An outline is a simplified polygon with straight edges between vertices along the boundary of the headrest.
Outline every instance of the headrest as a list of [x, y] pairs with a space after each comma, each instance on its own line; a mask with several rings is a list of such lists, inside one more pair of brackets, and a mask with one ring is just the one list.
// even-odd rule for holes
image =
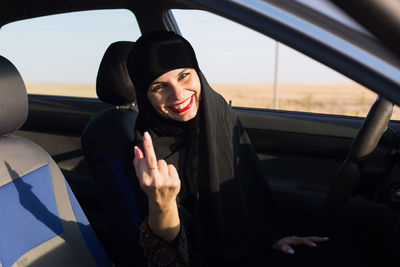
[[25, 85], [20, 74], [14, 65], [4, 57], [0, 56], [0, 136], [11, 133], [19, 129], [25, 123], [28, 113], [28, 99]]
[[96, 82], [96, 93], [100, 100], [106, 103], [117, 106], [128, 105], [132, 103], [136, 100], [134, 87], [130, 78], [129, 75], [126, 64], [129, 53], [135, 42], [125, 41], [120, 41], [111, 44], [106, 51], [100, 64]]

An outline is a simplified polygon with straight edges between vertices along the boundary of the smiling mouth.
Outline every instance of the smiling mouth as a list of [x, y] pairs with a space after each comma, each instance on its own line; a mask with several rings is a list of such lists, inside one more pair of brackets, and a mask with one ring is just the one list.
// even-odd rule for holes
[[193, 104], [194, 99], [194, 95], [191, 96], [191, 97], [180, 103], [175, 105], [170, 106], [169, 109], [174, 112], [177, 113], [181, 113], [186, 111], [190, 109]]

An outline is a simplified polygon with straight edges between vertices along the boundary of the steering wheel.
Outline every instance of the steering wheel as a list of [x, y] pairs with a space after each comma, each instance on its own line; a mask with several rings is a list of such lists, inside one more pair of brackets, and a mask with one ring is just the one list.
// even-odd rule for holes
[[365, 162], [377, 146], [382, 136], [386, 130], [393, 111], [393, 103], [383, 97], [378, 96], [365, 119], [352, 143], [349, 151], [343, 163], [337, 173], [333, 183], [326, 197], [324, 206], [326, 211], [331, 215], [338, 214], [343, 208], [353, 193], [360, 179], [360, 165]]

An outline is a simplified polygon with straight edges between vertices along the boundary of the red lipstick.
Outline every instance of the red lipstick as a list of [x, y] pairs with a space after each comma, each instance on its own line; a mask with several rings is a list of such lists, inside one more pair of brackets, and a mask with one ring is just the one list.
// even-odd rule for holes
[[[169, 107], [171, 111], [175, 112], [176, 113], [181, 113], [186, 111], [190, 109], [193, 104], [194, 99], [194, 95], [192, 95], [190, 101], [190, 103], [185, 107], [181, 109], [176, 109], [172, 106]], [[180, 103], [174, 106], [179, 105], [185, 102], [186, 100]]]

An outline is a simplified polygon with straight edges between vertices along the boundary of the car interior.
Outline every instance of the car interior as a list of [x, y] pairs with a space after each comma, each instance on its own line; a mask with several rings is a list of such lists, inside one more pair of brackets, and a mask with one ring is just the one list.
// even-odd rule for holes
[[[131, 192], [127, 185], [129, 178], [123, 172], [124, 156], [133, 150], [134, 126], [138, 111], [135, 105], [135, 91], [126, 69], [126, 58], [134, 42], [122, 40], [110, 45], [104, 54], [97, 73], [96, 88], [97, 98], [93, 98], [30, 94], [26, 96], [25, 86], [19, 73], [9, 60], [2, 57], [0, 61], [0, 155], [0, 202], [7, 204], [0, 206], [0, 215], [11, 210], [16, 214], [32, 213], [36, 219], [31, 221], [19, 215], [4, 222], [0, 219], [0, 228], [11, 230], [10, 237], [18, 236], [13, 250], [9, 249], [6, 237], [0, 239], [0, 250], [14, 251], [6, 256], [0, 254], [0, 266], [7, 266], [28, 260], [32, 266], [109, 266], [114, 251], [108, 233], [109, 223], [102, 209], [102, 195], [108, 192], [99, 192], [98, 187], [121, 191], [121, 202], [126, 203], [126, 210], [136, 221]], [[399, 164], [400, 122], [391, 119], [394, 104], [400, 104], [399, 85], [396, 81], [389, 82], [375, 73], [362, 80], [369, 70], [360, 68], [359, 72], [352, 71], [358, 63], [346, 62], [339, 54], [335, 60], [328, 57], [332, 51], [315, 43], [314, 58], [348, 75], [354, 75], [357, 82], [375, 84], [369, 88], [380, 94], [366, 117], [362, 117], [243, 107], [234, 107], [257, 152], [281, 216], [286, 219], [319, 215], [335, 217], [340, 216], [340, 222], [364, 225], [360, 214], [366, 214], [374, 221], [379, 215], [382, 225], [400, 227], [394, 218], [400, 211], [400, 169]], [[79, 1], [73, 0], [45, 1], [3, 1], [0, 5], [0, 26], [15, 21], [59, 13], [101, 9], [127, 9], [134, 13], [142, 33], [162, 29], [181, 33], [170, 9], [192, 9], [207, 10], [264, 33], [270, 31], [272, 36], [303, 52], [303, 46], [309, 45], [312, 38], [304, 37], [304, 43], [290, 43], [290, 39], [299, 40], [303, 34], [286, 36], [285, 25], [272, 24], [266, 29], [262, 28], [263, 20], [255, 16], [247, 20], [254, 12], [236, 3], [226, 4], [222, 1], [128, 1]], [[390, 57], [390, 53], [380, 44], [376, 51], [380, 58], [387, 59], [398, 67], [398, 59]], [[38, 231], [37, 240], [26, 240], [23, 233]], [[46, 242], [39, 252], [28, 253], [31, 249]], [[282, 1], [282, 10], [289, 10], [288, 1]], [[381, 261], [373, 258], [370, 263], [372, 267]], [[340, 232], [342, 227], [339, 223], [334, 230]], [[32, 186], [39, 186], [38, 191], [32, 191]], [[44, 181], [39, 183], [37, 176], [42, 176]], [[44, 223], [48, 228], [36, 223], [38, 221]], [[270, 1], [272, 5], [280, 1]], [[242, 15], [241, 6], [245, 11]]]
[[[126, 62], [129, 52], [134, 43], [132, 42], [118, 42], [111, 44], [106, 51], [100, 64], [99, 70], [96, 83], [96, 91], [99, 98], [103, 102], [113, 105], [113, 106], [102, 111], [93, 117], [87, 124], [82, 133], [81, 140], [82, 149], [87, 163], [95, 181], [101, 206], [105, 209], [119, 209], [123, 210], [122, 214], [129, 214], [136, 226], [140, 224], [138, 216], [136, 215], [134, 203], [134, 193], [130, 184], [130, 179], [124, 172], [127, 154], [131, 151], [135, 138], [134, 132], [134, 127], [138, 112], [135, 104], [135, 91], [127, 71]], [[103, 231], [99, 233], [104, 244], [108, 251], [113, 251], [112, 238], [106, 228], [113, 222], [107, 220], [107, 213], [102, 214], [100, 211], [97, 216], [101, 215], [103, 224]], [[125, 226], [124, 235], [129, 235], [129, 228], [136, 229], [136, 227], [130, 227], [128, 221]], [[103, 196], [112, 192], [119, 192], [121, 194], [115, 193], [115, 198], [111, 199]], [[125, 203], [124, 207], [117, 203]], [[96, 223], [99, 219], [95, 219]]]
[[2, 159], [0, 196], [2, 204], [0, 210], [2, 217], [0, 225], [3, 231], [3, 237], [0, 242], [2, 249], [1, 262], [2, 266], [20, 265], [39, 266], [76, 266], [80, 265], [91, 266], [111, 266], [111, 262], [95, 234], [58, 166], [47, 153], [41, 147], [27, 139], [9, 134], [19, 129], [26, 119], [28, 114], [28, 101], [24, 83], [18, 71], [12, 63], [5, 58], [0, 57], [0, 66], [2, 83], [0, 87], [2, 112], [0, 117], [2, 126], [0, 143]]

